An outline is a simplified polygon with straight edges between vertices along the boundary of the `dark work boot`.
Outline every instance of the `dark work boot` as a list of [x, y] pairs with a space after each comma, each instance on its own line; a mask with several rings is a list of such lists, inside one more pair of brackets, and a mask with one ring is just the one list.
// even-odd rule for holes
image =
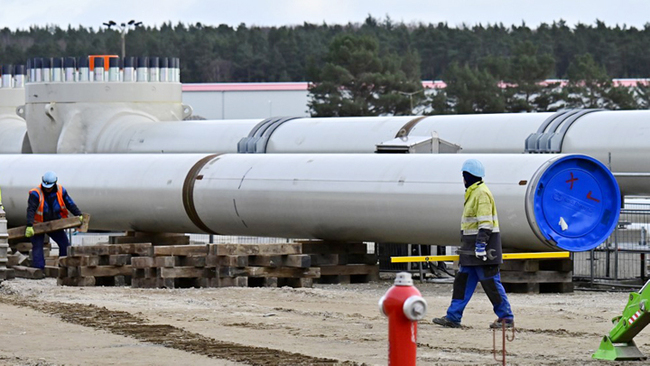
[[453, 328], [460, 328], [461, 324], [450, 320], [444, 316], [440, 318], [433, 318], [432, 321], [434, 323], [440, 325], [444, 327]]
[[504, 322], [503, 321], [505, 320], [505, 329], [509, 329], [514, 327], [514, 321], [513, 319], [496, 319], [496, 320], [488, 326], [492, 329], [500, 329], [504, 326]]

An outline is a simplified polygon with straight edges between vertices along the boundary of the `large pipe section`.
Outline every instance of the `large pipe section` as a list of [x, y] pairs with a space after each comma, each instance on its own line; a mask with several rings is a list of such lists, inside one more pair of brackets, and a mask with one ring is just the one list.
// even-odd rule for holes
[[25, 93], [24, 89], [25, 71], [24, 65], [3, 65], [1, 69], [0, 94], [0, 153], [13, 153], [30, 152], [29, 142], [26, 138], [26, 124], [24, 119], [17, 115], [17, 109], [25, 103]]
[[592, 158], [580, 155], [501, 154], [469, 156], [453, 154], [363, 154], [349, 155], [327, 154], [233, 154], [211, 155], [180, 154], [76, 155], [0, 155], [0, 170], [12, 173], [0, 175], [4, 206], [11, 226], [24, 223], [28, 190], [38, 183], [43, 171], [54, 170], [82, 210], [93, 213], [91, 230], [130, 230], [150, 232], [205, 232], [217, 234], [312, 238], [331, 240], [457, 245], [464, 192], [460, 170], [464, 160], [470, 157], [480, 158], [488, 173], [486, 180], [496, 199], [504, 246], [525, 250], [586, 250], [595, 247], [607, 238], [617, 224], [620, 202], [616, 181], [604, 166]]

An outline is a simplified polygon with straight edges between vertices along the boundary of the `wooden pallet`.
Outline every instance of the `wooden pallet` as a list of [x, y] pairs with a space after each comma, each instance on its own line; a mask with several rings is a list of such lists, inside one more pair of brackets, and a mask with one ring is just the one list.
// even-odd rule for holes
[[573, 292], [572, 271], [573, 265], [572, 260], [568, 258], [562, 259], [539, 259], [517, 260], [506, 260], [501, 266], [501, 280], [507, 292], [516, 293], [549, 293], [553, 292], [562, 293], [566, 293]]
[[134, 270], [132, 282], [132, 287], [162, 287], [166, 288], [193, 287], [227, 287], [231, 286], [248, 287], [266, 286], [271, 287], [283, 286], [302, 287], [312, 287], [312, 278], [320, 276], [319, 270], [311, 268], [311, 257], [300, 253], [301, 248], [299, 244], [279, 243], [275, 244], [222, 244], [163, 246], [154, 247], [154, 256], [133, 261]]
[[151, 243], [131, 243], [129, 244], [102, 244], [90, 246], [73, 246], [69, 248], [69, 256], [59, 258], [58, 277], [57, 281], [58, 285], [75, 286], [123, 286], [131, 284], [133, 269], [131, 261], [135, 258], [152, 256], [153, 250]]
[[366, 245], [362, 243], [310, 242], [302, 243], [176, 245], [154, 246], [150, 243], [101, 244], [90, 246], [74, 246], [69, 249], [70, 256], [59, 259], [58, 283], [62, 285], [81, 286], [91, 286], [102, 285], [109, 286], [130, 285], [137, 288], [225, 287], [231, 286], [262, 287], [288, 286], [293, 287], [312, 287], [315, 281], [326, 283], [354, 283], [374, 281], [380, 278], [376, 255], [366, 253]]
[[320, 267], [321, 276], [314, 280], [318, 283], [327, 284], [365, 283], [379, 280], [379, 268], [377, 255], [367, 253], [367, 245], [364, 243], [360, 243], [321, 241], [307, 241], [301, 243], [303, 253], [309, 254], [313, 265]]

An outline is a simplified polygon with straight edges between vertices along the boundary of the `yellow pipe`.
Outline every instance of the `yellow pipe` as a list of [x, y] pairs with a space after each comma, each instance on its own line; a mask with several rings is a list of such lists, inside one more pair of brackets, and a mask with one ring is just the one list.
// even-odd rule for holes
[[[524, 253], [504, 253], [502, 256], [504, 260], [523, 259], [539, 259], [562, 258], [569, 258], [571, 252], [546, 252]], [[456, 261], [459, 259], [459, 255], [437, 255], [435, 256], [417, 256], [395, 257], [391, 257], [391, 262], [394, 263], [421, 262], [448, 261]]]

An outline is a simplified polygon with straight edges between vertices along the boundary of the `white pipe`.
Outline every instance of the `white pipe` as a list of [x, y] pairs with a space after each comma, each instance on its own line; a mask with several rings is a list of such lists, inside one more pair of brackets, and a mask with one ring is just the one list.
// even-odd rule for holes
[[[585, 250], [593, 248], [607, 238], [616, 225], [620, 204], [617, 183], [604, 167], [591, 158], [573, 155], [517, 155], [501, 154], [473, 156], [453, 154], [432, 155], [362, 154], [352, 155], [330, 154], [243, 154], [205, 155], [186, 154], [90, 155], [0, 155], [0, 170], [10, 173], [0, 176], [4, 205], [11, 226], [24, 223], [28, 191], [40, 182], [40, 177], [46, 170], [54, 170], [82, 210], [92, 214], [91, 228], [98, 230], [129, 230], [159, 232], [207, 232], [219, 234], [306, 238], [333, 240], [458, 245], [464, 191], [461, 175], [462, 162], [471, 156], [481, 159], [486, 167], [486, 181], [496, 199], [504, 246], [528, 250]], [[576, 178], [575, 185], [565, 182], [569, 176]]]

